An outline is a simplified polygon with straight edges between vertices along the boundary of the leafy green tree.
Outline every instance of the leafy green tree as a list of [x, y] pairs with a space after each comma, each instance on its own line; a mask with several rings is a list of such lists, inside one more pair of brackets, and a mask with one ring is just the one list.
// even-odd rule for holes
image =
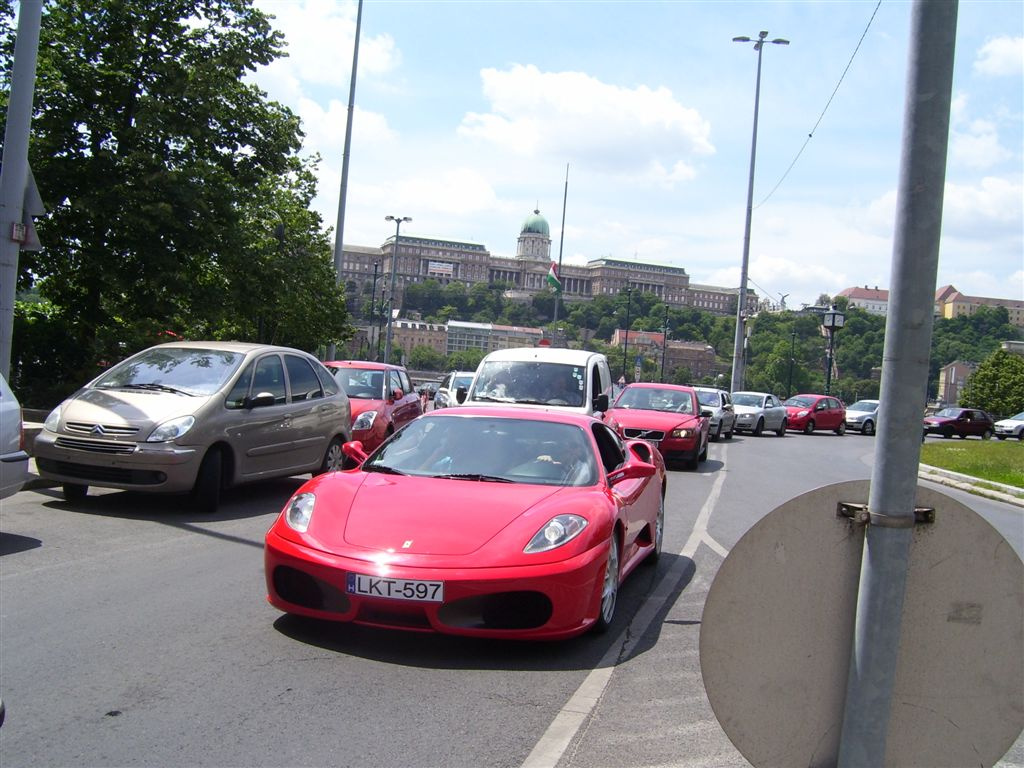
[[997, 419], [1005, 418], [1024, 410], [1024, 357], [1000, 349], [984, 360], [969, 378], [960, 397], [960, 404], [966, 407], [980, 408], [989, 412]]
[[415, 370], [421, 370], [438, 371], [445, 370], [447, 361], [445, 355], [428, 346], [420, 345], [413, 348], [410, 353], [408, 362], [408, 366]]
[[[316, 161], [299, 158], [302, 135], [297, 117], [244, 79], [245, 74], [282, 56], [283, 39], [249, 0], [73, 0], [43, 5], [29, 162], [49, 213], [38, 222], [43, 251], [21, 254], [19, 288], [37, 287], [53, 309], [47, 320], [63, 329], [63, 340], [46, 352], [51, 359], [50, 378], [62, 379], [69, 390], [97, 371], [98, 361], [113, 361], [157, 340], [164, 329], [189, 337], [266, 338], [310, 349], [351, 336], [344, 293], [335, 287], [329, 245], [318, 216], [307, 209], [313, 194]], [[14, 38], [12, 5], [5, 3], [0, 8], [0, 80], [9, 87]], [[15, 336], [14, 365], [28, 352]]]
[[449, 370], [455, 370], [472, 371], [476, 369], [485, 353], [485, 350], [479, 349], [468, 349], [452, 353], [448, 355], [446, 368]]

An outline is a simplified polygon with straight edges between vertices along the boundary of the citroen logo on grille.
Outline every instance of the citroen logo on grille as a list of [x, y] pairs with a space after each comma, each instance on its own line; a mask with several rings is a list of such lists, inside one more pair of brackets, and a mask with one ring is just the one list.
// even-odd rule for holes
[[102, 425], [96, 425], [90, 430], [90, 434], [97, 436], [105, 436], [105, 431]]

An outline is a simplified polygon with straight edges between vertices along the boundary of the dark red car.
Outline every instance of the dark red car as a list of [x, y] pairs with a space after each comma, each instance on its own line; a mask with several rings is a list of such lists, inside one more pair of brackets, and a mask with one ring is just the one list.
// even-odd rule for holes
[[408, 422], [422, 414], [423, 408], [419, 394], [415, 390], [404, 367], [369, 361], [329, 361], [324, 363], [348, 395], [351, 409], [352, 429], [352, 440], [361, 441], [367, 452], [374, 450], [390, 435]]
[[625, 439], [643, 439], [652, 443], [659, 449], [666, 463], [680, 461], [693, 470], [707, 458], [711, 415], [710, 409], [701, 407], [697, 394], [692, 387], [653, 383], [633, 383], [622, 390], [606, 414], [605, 421]]
[[962, 439], [971, 436], [976, 436], [986, 440], [990, 439], [994, 433], [994, 420], [987, 412], [977, 409], [954, 407], [947, 407], [930, 416], [923, 418], [924, 435], [933, 434], [940, 435], [945, 438], [949, 438], [955, 435]]
[[831, 430], [842, 436], [846, 429], [846, 412], [844, 404], [838, 398], [817, 394], [799, 394], [791, 397], [782, 403], [787, 408], [787, 426], [789, 430], [802, 431], [806, 434], [810, 434], [816, 430]]

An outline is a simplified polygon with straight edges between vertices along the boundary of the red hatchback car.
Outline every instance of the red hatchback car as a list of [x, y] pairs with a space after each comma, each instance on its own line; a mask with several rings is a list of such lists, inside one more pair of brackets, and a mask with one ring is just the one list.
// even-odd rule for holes
[[324, 363], [348, 395], [351, 409], [352, 429], [352, 439], [362, 442], [365, 452], [374, 451], [387, 437], [423, 412], [421, 400], [403, 367], [369, 361], [329, 361]]
[[816, 430], [832, 430], [839, 435], [843, 435], [846, 429], [845, 406], [838, 398], [817, 394], [799, 394], [791, 397], [782, 403], [787, 408], [787, 426], [789, 430], [802, 431], [806, 434], [810, 434]]
[[947, 407], [930, 416], [925, 417], [923, 421], [924, 435], [934, 434], [949, 438], [955, 435], [962, 439], [971, 436], [977, 436], [984, 440], [990, 439], [994, 433], [994, 420], [987, 412], [977, 409], [954, 407]]
[[702, 409], [696, 391], [690, 387], [655, 383], [633, 383], [622, 390], [606, 414], [605, 421], [625, 439], [644, 439], [658, 447], [666, 463], [680, 461], [693, 470], [707, 458], [711, 413], [709, 409]]

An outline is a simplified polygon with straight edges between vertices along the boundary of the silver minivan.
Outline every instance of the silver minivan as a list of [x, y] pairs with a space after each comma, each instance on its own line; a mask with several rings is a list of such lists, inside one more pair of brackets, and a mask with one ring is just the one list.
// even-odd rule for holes
[[115, 365], [68, 398], [50, 413], [33, 446], [39, 475], [61, 483], [67, 500], [82, 500], [90, 485], [147, 492], [191, 493], [196, 506], [207, 513], [217, 508], [222, 489], [254, 480], [337, 470], [343, 465], [342, 445], [351, 435], [349, 399], [326, 367], [311, 354], [285, 347], [237, 342], [195, 342], [170, 343], [151, 347]]
[[19, 402], [4, 377], [0, 374], [0, 499], [13, 495], [21, 489], [28, 476], [29, 456], [25, 449], [22, 409]]

